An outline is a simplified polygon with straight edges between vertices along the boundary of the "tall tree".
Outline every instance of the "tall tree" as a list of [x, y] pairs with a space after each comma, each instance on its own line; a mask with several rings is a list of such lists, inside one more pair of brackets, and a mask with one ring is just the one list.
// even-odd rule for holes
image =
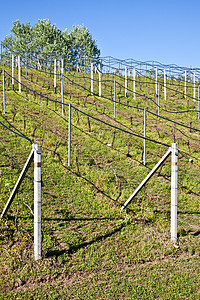
[[18, 20], [13, 23], [13, 27], [11, 29], [11, 34], [4, 39], [3, 44], [4, 48], [9, 50], [17, 54], [23, 55], [34, 51], [38, 59], [42, 58], [46, 55], [55, 56], [68, 57], [73, 64], [82, 61], [84, 56], [86, 55], [91, 57], [98, 58], [100, 54], [100, 50], [98, 48], [96, 44], [96, 40], [92, 38], [92, 37], [87, 27], [83, 26], [73, 26], [70, 32], [66, 29], [62, 31], [55, 26], [51, 24], [50, 20], [44, 19], [45, 20], [40, 20], [32, 26], [28, 23], [22, 23]]

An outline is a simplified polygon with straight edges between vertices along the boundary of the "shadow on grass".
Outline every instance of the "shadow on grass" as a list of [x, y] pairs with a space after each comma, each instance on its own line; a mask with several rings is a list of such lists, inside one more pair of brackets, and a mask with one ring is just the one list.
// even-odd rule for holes
[[118, 228], [104, 235], [102, 235], [88, 242], [84, 242], [78, 245], [73, 245], [67, 250], [55, 250], [49, 251], [46, 253], [46, 257], [50, 257], [54, 256], [58, 257], [66, 253], [69, 255], [71, 255], [79, 250], [79, 249], [84, 248], [97, 242], [99, 242], [105, 240], [105, 239], [110, 237], [116, 233], [120, 231], [121, 231], [121, 229], [127, 225], [123, 224]]

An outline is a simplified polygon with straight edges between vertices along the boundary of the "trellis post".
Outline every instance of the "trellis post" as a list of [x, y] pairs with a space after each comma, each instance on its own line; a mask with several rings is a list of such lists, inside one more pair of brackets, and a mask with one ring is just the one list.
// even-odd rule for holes
[[68, 166], [70, 167], [71, 150], [71, 104], [69, 104], [69, 109], [68, 124]]
[[143, 147], [144, 145], [143, 152], [143, 164], [145, 167], [146, 163], [146, 108], [144, 108], [144, 136]]
[[5, 114], [5, 71], [3, 68], [3, 114]]
[[187, 90], [187, 70], [185, 70], [185, 93], [184, 97], [186, 98]]
[[93, 94], [93, 63], [91, 63], [91, 94]]
[[155, 76], [156, 74], [155, 78], [156, 76], [155, 81], [155, 91], [157, 97], [158, 91], [158, 87], [157, 86], [158, 82], [157, 78], [158, 80], [158, 70], [156, 66], [156, 71], [155, 69], [156, 73]]
[[171, 241], [175, 243], [177, 239], [177, 202], [178, 182], [178, 144], [176, 143], [172, 143], [171, 169]]
[[135, 88], [135, 67], [133, 70], [133, 99], [135, 100], [136, 99]]
[[12, 54], [12, 90], [14, 90], [14, 54]]
[[18, 55], [18, 77], [19, 89], [19, 93], [21, 93], [21, 68], [20, 55]]
[[116, 118], [116, 81], [114, 78], [114, 118]]
[[101, 67], [99, 63], [99, 71], [98, 69], [99, 77], [99, 97], [101, 97]]
[[54, 92], [56, 95], [56, 69], [57, 71], [56, 59], [54, 59]]
[[158, 85], [158, 116], [160, 116], [160, 82]]
[[37, 144], [33, 144], [32, 146], [34, 151], [34, 252], [35, 260], [37, 260], [41, 258], [41, 155], [42, 151], [41, 150], [41, 146]]
[[200, 87], [198, 85], [198, 108], [197, 115], [197, 119], [199, 119], [199, 107], [200, 109], [199, 104], [199, 89]]
[[127, 97], [127, 66], [125, 66], [125, 97]]
[[196, 94], [195, 81], [195, 73], [194, 71], [193, 80], [193, 97], [195, 100]]
[[166, 71], [164, 68], [164, 98], [166, 101]]

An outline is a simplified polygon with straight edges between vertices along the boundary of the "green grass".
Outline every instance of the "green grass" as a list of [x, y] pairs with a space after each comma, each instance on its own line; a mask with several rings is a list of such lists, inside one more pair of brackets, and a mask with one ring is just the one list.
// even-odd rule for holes
[[[170, 145], [175, 139], [180, 149], [195, 160], [193, 165], [179, 155], [178, 235], [177, 248], [170, 242], [170, 158], [166, 161], [159, 173], [150, 180], [125, 211], [121, 212], [120, 207], [163, 155], [167, 151], [166, 147], [147, 142], [147, 162], [145, 167], [142, 161], [143, 141], [120, 131], [112, 128], [100, 122], [90, 119], [91, 130], [89, 130], [87, 117], [72, 110], [72, 136], [71, 167], [67, 166], [68, 107], [63, 117], [60, 105], [45, 101], [28, 93], [28, 100], [23, 87], [21, 95], [17, 91], [12, 91], [6, 76], [6, 115], [1, 114], [1, 122], [42, 145], [42, 179], [44, 183], [42, 190], [42, 260], [35, 262], [33, 256], [33, 165], [29, 170], [10, 208], [6, 218], [1, 220], [0, 226], [1, 266], [0, 277], [1, 299], [193, 299], [199, 299], [199, 257], [200, 253], [199, 224], [200, 207], [199, 202], [199, 134], [147, 114], [147, 137]], [[135, 109], [117, 105], [117, 119], [113, 115], [113, 103], [108, 100], [97, 97], [93, 98], [89, 93], [73, 84], [65, 82], [65, 103], [69, 103], [83, 111], [108, 123], [143, 136], [143, 113]], [[0, 157], [0, 210], [2, 210], [31, 150], [31, 146], [26, 140], [15, 135], [1, 126]], [[56, 100], [61, 100], [61, 94], [53, 95], [53, 78], [30, 69], [27, 81], [22, 75], [24, 84]], [[130, 91], [126, 100], [122, 90], [117, 86], [117, 99], [124, 103], [144, 107], [148, 106], [151, 111], [158, 111], [153, 101], [144, 102], [142, 96], [133, 101]], [[162, 115], [188, 125], [192, 124], [196, 128], [200, 128], [195, 113], [175, 115], [162, 111]], [[186, 109], [188, 104], [186, 100], [170, 92], [166, 104], [166, 109], [175, 110], [178, 104], [181, 109]], [[154, 98], [154, 85], [139, 84], [138, 92]], [[90, 80], [78, 72], [75, 79], [70, 73], [65, 75], [90, 89]], [[101, 94], [110, 95], [113, 81], [106, 81]], [[98, 86], [95, 82], [94, 89], [98, 94]], [[113, 76], [101, 78], [113, 80]]]

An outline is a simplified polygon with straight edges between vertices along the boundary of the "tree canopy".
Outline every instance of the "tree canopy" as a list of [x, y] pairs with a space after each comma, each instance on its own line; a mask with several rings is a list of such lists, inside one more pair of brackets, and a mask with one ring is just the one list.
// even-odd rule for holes
[[18, 54], [24, 55], [33, 52], [37, 54], [41, 59], [45, 55], [65, 57], [70, 57], [72, 61], [77, 62], [85, 56], [89, 56], [91, 57], [98, 58], [100, 54], [100, 50], [98, 48], [96, 44], [96, 40], [92, 38], [92, 36], [89, 31], [87, 27], [83, 26], [73, 26], [70, 32], [66, 29], [63, 32], [54, 25], [52, 25], [49, 19], [43, 19], [45, 20], [40, 20], [32, 26], [28, 23], [22, 23], [18, 20], [13, 23], [13, 27], [11, 29], [11, 34], [4, 39], [3, 44], [4, 49], [6, 49]]

